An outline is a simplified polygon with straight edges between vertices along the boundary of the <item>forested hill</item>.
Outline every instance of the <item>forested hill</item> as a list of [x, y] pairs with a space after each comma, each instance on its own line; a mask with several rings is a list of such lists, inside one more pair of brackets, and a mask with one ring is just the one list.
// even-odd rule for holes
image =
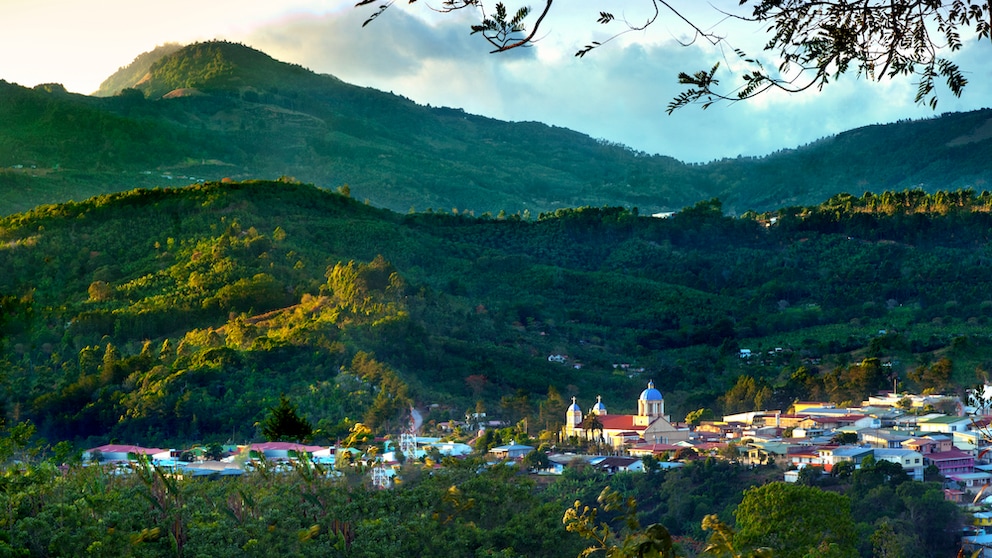
[[447, 211], [534, 213], [584, 205], [637, 207], [644, 213], [675, 210], [718, 196], [729, 213], [817, 203], [836, 193], [894, 190], [921, 187], [929, 191], [970, 187], [980, 191], [992, 172], [985, 163], [992, 158], [989, 121], [992, 111], [986, 110], [860, 129], [762, 158], [722, 160], [703, 165], [686, 165], [671, 158], [638, 152], [609, 141], [534, 122], [509, 123], [472, 115], [455, 108], [424, 107], [397, 95], [359, 87], [282, 62], [238, 43], [210, 42], [181, 47], [168, 45], [142, 55], [105, 81], [96, 97], [70, 94], [56, 84], [29, 89], [0, 81], [0, 215], [26, 210], [42, 203], [53, 203], [142, 186], [175, 185], [206, 180], [292, 177], [333, 190], [347, 183], [356, 198], [397, 211], [433, 209]]
[[[700, 407], [732, 412], [752, 407], [783, 408], [795, 399], [824, 398], [843, 405], [891, 384], [894, 373], [907, 389], [956, 389], [981, 379], [992, 363], [989, 340], [992, 196], [963, 190], [929, 195], [918, 191], [835, 197], [820, 205], [731, 219], [713, 199], [666, 219], [649, 218], [622, 208], [582, 208], [508, 219], [434, 213], [398, 214], [308, 185], [285, 182], [206, 183], [178, 189], [135, 190], [63, 205], [45, 206], [0, 220], [0, 391], [5, 417], [33, 420], [49, 439], [113, 438], [150, 445], [175, 440], [252, 439], [259, 420], [285, 393], [328, 441], [346, 435], [357, 419], [382, 433], [397, 430], [410, 403], [441, 405], [427, 420], [445, 420], [481, 406], [512, 425], [525, 420], [531, 435], [561, 423], [567, 396], [597, 396], [633, 407], [634, 396], [652, 379], [666, 396], [666, 409], [677, 419]], [[770, 355], [746, 361], [738, 357], [740, 347]], [[548, 355], [566, 355], [564, 364], [549, 361]]]

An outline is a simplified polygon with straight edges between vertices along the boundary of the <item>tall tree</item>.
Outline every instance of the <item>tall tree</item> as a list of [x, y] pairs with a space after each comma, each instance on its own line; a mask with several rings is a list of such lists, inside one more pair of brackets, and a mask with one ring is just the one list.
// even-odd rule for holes
[[824, 491], [818, 488], [780, 482], [775, 482], [745, 491], [743, 500], [735, 512], [737, 523], [737, 533], [734, 539], [736, 545], [746, 547], [770, 547], [775, 556], [781, 558], [801, 558], [811, 552], [819, 549], [830, 548], [830, 555], [853, 556], [857, 554], [855, 530], [848, 497], [838, 494]]
[[281, 395], [279, 405], [270, 409], [270, 414], [262, 423], [262, 434], [268, 441], [288, 441], [301, 442], [309, 438], [313, 432], [311, 423], [297, 414], [296, 406], [292, 404], [285, 395]]

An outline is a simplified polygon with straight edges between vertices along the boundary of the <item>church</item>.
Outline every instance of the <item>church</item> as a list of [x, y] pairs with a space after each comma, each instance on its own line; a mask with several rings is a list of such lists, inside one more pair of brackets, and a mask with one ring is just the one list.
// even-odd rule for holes
[[664, 400], [661, 392], [654, 387], [654, 383], [650, 380], [646, 389], [641, 392], [637, 402], [637, 415], [609, 414], [601, 397], [597, 395], [597, 402], [585, 416], [574, 398], [566, 413], [566, 420], [563, 429], [564, 438], [576, 437], [581, 440], [599, 440], [618, 449], [642, 443], [659, 444], [670, 444], [688, 439], [689, 429], [680, 429], [671, 423], [670, 418], [664, 414]]

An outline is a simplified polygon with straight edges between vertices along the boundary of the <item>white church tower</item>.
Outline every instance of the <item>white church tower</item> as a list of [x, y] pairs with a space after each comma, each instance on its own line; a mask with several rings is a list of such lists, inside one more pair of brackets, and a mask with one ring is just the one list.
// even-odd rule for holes
[[599, 416], [608, 414], [605, 406], [601, 400], [601, 396], [597, 395], [597, 403], [593, 406], [592, 411], [595, 415]]
[[572, 396], [572, 403], [569, 407], [566, 414], [566, 432], [574, 432], [575, 429], [580, 428], [583, 419], [583, 415], [581, 409], [576, 402], [576, 398]]
[[635, 425], [648, 425], [656, 419], [661, 417], [665, 417], [664, 410], [664, 400], [660, 391], [655, 388], [653, 381], [649, 381], [646, 389], [642, 391], [638, 400], [638, 412], [635, 418]]

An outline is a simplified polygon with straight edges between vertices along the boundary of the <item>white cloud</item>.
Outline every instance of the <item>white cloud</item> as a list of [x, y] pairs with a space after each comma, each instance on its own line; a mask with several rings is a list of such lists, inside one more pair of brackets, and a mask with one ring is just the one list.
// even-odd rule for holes
[[[929, 109], [912, 104], [915, 87], [908, 78], [874, 83], [847, 76], [819, 91], [792, 95], [774, 92], [751, 102], [715, 104], [705, 111], [691, 106], [667, 116], [665, 107], [682, 90], [675, 77], [681, 71], [692, 72], [711, 67], [714, 62], [733, 63], [718, 49], [701, 44], [684, 48], [669, 38], [680, 30], [676, 26], [666, 27], [651, 44], [638, 44], [649, 33], [627, 35], [578, 59], [567, 43], [577, 35], [550, 34], [533, 49], [489, 56], [485, 42], [469, 34], [467, 20], [437, 19], [430, 24], [401, 9], [392, 9], [363, 29], [360, 24], [367, 14], [358, 11], [288, 23], [254, 34], [251, 43], [277, 57], [297, 62], [318, 71], [332, 73], [346, 81], [398, 93], [425, 104], [458, 107], [474, 113], [511, 121], [540, 121], [626, 144], [635, 149], [672, 156], [687, 161], [703, 161], [740, 155], [757, 156], [807, 143], [858, 126], [933, 115]], [[959, 100], [943, 92], [941, 110], [968, 110], [982, 106], [992, 79], [982, 58], [992, 50], [985, 44], [965, 49], [959, 56], [964, 66], [984, 73], [975, 79], [963, 99]], [[729, 71], [720, 71], [723, 84], [734, 85], [738, 78]], [[743, 42], [756, 43], [754, 36]]]
[[[1, 78], [30, 86], [42, 82], [61, 82], [74, 91], [90, 92], [115, 70], [158, 44], [222, 38], [244, 42], [279, 59], [354, 83], [400, 94], [424, 104], [462, 108], [470, 112], [510, 121], [540, 121], [627, 144], [635, 149], [695, 162], [742, 155], [762, 155], [863, 125], [931, 116], [933, 112], [912, 102], [915, 86], [907, 79], [873, 83], [846, 78], [829, 85], [823, 93], [809, 92], [798, 95], [769, 94], [754, 102], [715, 105], [704, 111], [691, 106], [668, 116], [664, 108], [680, 90], [676, 74], [709, 68], [716, 60], [734, 68], [736, 61], [701, 41], [691, 48], [677, 45], [691, 36], [688, 26], [668, 15], [646, 31], [626, 34], [578, 60], [573, 52], [591, 40], [603, 40], [611, 27], [595, 24], [602, 0], [576, 0], [551, 15], [537, 47], [498, 55], [488, 54], [488, 45], [469, 33], [470, 13], [439, 15], [419, 4], [398, 3], [363, 29], [362, 24], [378, 4], [359, 9], [346, 0], [174, 0], [167, 4], [145, 0], [94, 0], [86, 3], [61, 0], [5, 0], [0, 8]], [[992, 44], [971, 42], [956, 55], [971, 82], [960, 100], [941, 90], [940, 111], [969, 110], [987, 105], [992, 93]], [[726, 20], [708, 4], [689, 2], [689, 16], [702, 27], [730, 37], [731, 45], [753, 51], [764, 39], [751, 28]], [[636, 22], [646, 17], [644, 13], [618, 7], [613, 15]], [[733, 85], [737, 78], [727, 70], [720, 75], [724, 84]]]

